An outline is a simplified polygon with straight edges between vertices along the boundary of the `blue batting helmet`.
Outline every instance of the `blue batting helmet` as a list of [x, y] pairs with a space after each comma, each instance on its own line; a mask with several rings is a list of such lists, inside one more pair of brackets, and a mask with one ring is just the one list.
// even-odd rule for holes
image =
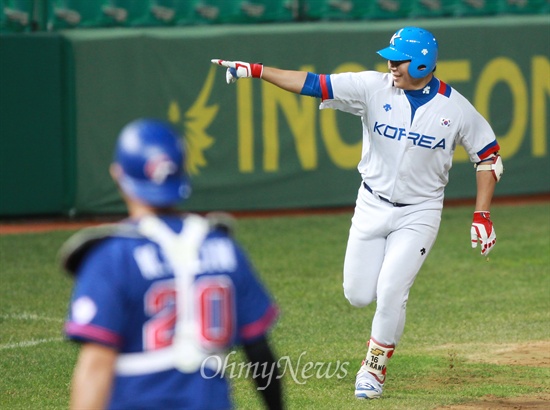
[[433, 72], [436, 65], [438, 54], [438, 45], [436, 40], [432, 33], [424, 29], [416, 27], [404, 27], [396, 32], [391, 38], [389, 46], [377, 52], [380, 56], [391, 61], [411, 61], [408, 71], [413, 78], [422, 78]]
[[131, 197], [134, 197], [152, 206], [160, 207], [173, 205], [187, 198], [191, 190], [185, 170], [185, 156], [182, 142], [176, 131], [169, 125], [161, 121], [152, 119], [138, 119], [125, 126], [120, 133], [116, 145], [114, 161], [120, 166], [121, 174], [118, 178], [118, 182], [123, 192]]

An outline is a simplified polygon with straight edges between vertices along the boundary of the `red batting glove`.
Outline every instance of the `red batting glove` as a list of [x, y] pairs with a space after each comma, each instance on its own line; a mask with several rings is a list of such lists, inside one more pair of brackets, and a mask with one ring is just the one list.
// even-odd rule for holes
[[479, 240], [481, 244], [481, 255], [487, 256], [494, 246], [496, 242], [496, 234], [491, 220], [490, 219], [490, 211], [476, 211], [473, 216], [473, 220], [471, 228], [471, 238], [472, 248], [476, 248]]
[[261, 78], [263, 71], [263, 65], [259, 63], [249, 63], [238, 61], [230, 61], [219, 59], [212, 59], [211, 62], [218, 65], [222, 66], [227, 67], [226, 76], [226, 81], [228, 84], [236, 82], [240, 78], [246, 77]]

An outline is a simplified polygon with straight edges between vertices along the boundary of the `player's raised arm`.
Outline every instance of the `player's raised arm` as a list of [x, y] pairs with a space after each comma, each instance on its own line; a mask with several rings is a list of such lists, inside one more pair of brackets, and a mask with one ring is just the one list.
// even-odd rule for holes
[[228, 84], [233, 83], [240, 78], [260, 78], [277, 86], [287, 91], [295, 93], [301, 93], [308, 73], [303, 71], [286, 70], [265, 66], [260, 63], [250, 63], [239, 61], [230, 61], [219, 59], [212, 59], [211, 62], [227, 68], [226, 75], [226, 80]]

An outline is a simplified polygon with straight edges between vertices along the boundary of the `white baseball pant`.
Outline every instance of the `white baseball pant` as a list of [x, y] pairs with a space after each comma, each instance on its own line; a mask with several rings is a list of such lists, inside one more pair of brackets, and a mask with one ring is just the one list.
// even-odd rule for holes
[[396, 345], [403, 334], [408, 296], [417, 274], [435, 242], [441, 219], [442, 199], [427, 201], [420, 204], [397, 207], [378, 198], [362, 185], [359, 190], [349, 235], [344, 264], [343, 283], [345, 296], [353, 306], [364, 307], [376, 300], [377, 304], [370, 335], [380, 343], [388, 345]]

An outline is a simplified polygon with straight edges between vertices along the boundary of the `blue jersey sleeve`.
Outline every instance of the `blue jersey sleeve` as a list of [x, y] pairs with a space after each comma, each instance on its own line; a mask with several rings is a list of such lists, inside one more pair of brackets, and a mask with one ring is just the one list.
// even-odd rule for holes
[[109, 239], [99, 244], [91, 250], [82, 263], [78, 271], [69, 309], [69, 315], [65, 325], [65, 331], [68, 337], [75, 340], [95, 342], [116, 348], [120, 347], [122, 343], [122, 331], [124, 324], [124, 300], [120, 275], [121, 269], [117, 266], [120, 262], [119, 248], [115, 247], [117, 239]]
[[321, 75], [308, 72], [302, 89], [300, 93], [301, 95], [305, 95], [320, 98], [324, 100], [333, 98], [333, 93], [330, 75]]

